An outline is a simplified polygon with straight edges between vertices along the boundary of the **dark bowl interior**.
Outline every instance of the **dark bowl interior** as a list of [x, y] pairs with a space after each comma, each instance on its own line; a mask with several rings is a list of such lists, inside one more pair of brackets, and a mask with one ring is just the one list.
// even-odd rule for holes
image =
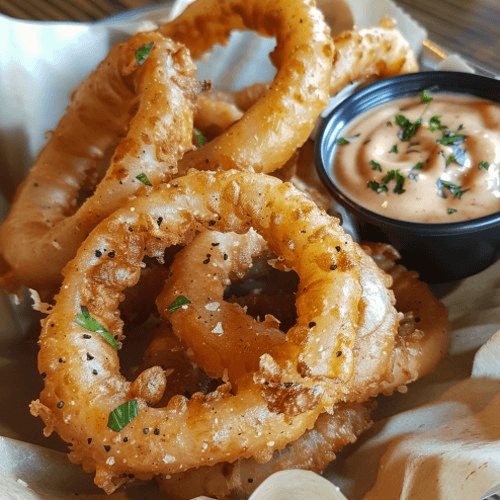
[[476, 273], [491, 265], [500, 257], [500, 212], [472, 220], [437, 224], [406, 222], [386, 217], [369, 210], [354, 202], [338, 189], [332, 169], [338, 138], [350, 121], [369, 109], [397, 98], [415, 96], [425, 89], [435, 96], [440, 92], [464, 94], [500, 102], [500, 81], [474, 74], [451, 72], [423, 72], [386, 79], [364, 88], [340, 103], [326, 118], [316, 141], [315, 162], [320, 176], [341, 208], [341, 213], [345, 223], [350, 225], [354, 236], [360, 240], [389, 242], [401, 253], [403, 265], [419, 272], [423, 280], [432, 283], [442, 283], [458, 280]]

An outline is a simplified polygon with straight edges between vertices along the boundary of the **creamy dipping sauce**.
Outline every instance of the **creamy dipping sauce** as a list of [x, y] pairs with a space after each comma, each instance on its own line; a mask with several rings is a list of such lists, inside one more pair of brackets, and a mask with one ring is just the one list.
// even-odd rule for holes
[[394, 219], [430, 223], [456, 222], [480, 217], [500, 210], [500, 104], [475, 98], [453, 94], [432, 93], [424, 91], [420, 96], [396, 100], [377, 107], [356, 119], [342, 133], [336, 147], [333, 172], [337, 187], [347, 196], [361, 206]]

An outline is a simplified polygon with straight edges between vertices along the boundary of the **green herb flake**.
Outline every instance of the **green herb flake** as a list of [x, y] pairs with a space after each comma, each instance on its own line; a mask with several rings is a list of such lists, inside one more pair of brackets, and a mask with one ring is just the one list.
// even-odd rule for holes
[[429, 95], [427, 90], [424, 90], [419, 93], [422, 104], [423, 103], [430, 103], [433, 101], [433, 97]]
[[432, 132], [439, 130], [442, 130], [447, 128], [447, 126], [442, 124], [438, 115], [433, 115], [429, 120], [429, 131]]
[[203, 134], [199, 130], [195, 128], [194, 131], [194, 132], [196, 139], [197, 144], [199, 147], [205, 144], [207, 141]]
[[116, 408], [110, 413], [107, 425], [108, 427], [116, 432], [121, 431], [125, 427], [134, 419], [138, 416], [139, 412], [137, 400], [131, 400], [121, 405]]
[[118, 345], [116, 340], [112, 334], [102, 325], [94, 318], [90, 314], [88, 308], [84, 306], [81, 306], [82, 313], [77, 315], [76, 319], [76, 323], [80, 326], [91, 332], [100, 334], [115, 350], [118, 350]]
[[445, 131], [447, 132], [443, 132], [442, 138], [436, 141], [438, 144], [445, 145], [449, 146], [461, 143], [465, 139], [465, 135], [459, 134], [455, 132], [451, 131]]
[[152, 185], [148, 178], [146, 174], [142, 173], [141, 173], [137, 175], [136, 178], [137, 179], [144, 184], [150, 186]]
[[410, 124], [409, 120], [403, 115], [400, 114], [396, 115], [395, 116], [395, 121], [397, 125], [401, 127], [405, 127], [409, 122]]
[[174, 301], [173, 303], [168, 306], [167, 311], [170, 313], [172, 313], [183, 306], [190, 303], [191, 301], [184, 296], [183, 295], [179, 295]]
[[405, 177], [401, 174], [399, 170], [390, 170], [387, 174], [382, 180], [383, 183], [386, 184], [390, 182], [392, 180], [396, 180], [396, 185], [393, 191], [394, 193], [401, 194], [405, 192], [405, 190], [403, 187], [405, 181]]
[[387, 121], [386, 124], [386, 126], [392, 126], [392, 122], [391, 121]]
[[456, 159], [454, 155], [452, 153], [446, 160], [446, 166], [449, 166], [452, 162], [456, 162]]
[[144, 63], [152, 49], [154, 45], [154, 42], [150, 42], [149, 44], [146, 44], [137, 49], [135, 53], [136, 60], [139, 65], [141, 65]]
[[449, 215], [453, 214], [457, 212], [457, 209], [450, 208], [448, 209], [447, 210], [447, 214]]
[[381, 165], [373, 160], [370, 160], [370, 165], [371, 165], [373, 170], [380, 171], [382, 171], [381, 166]]
[[342, 145], [348, 144], [350, 141], [345, 138], [342, 137], [337, 140], [337, 144]]
[[455, 198], [461, 198], [462, 196], [466, 191], [461, 188], [461, 186], [457, 186], [457, 185], [450, 182], [441, 182], [441, 186], [448, 189], [453, 194]]
[[415, 164], [412, 168], [412, 170], [419, 170], [423, 168], [423, 163], [421, 162], [419, 162]]
[[390, 152], [393, 153], [398, 153], [398, 148], [397, 144], [394, 144], [392, 147]]
[[374, 181], [369, 181], [366, 185], [377, 193], [380, 194], [380, 193], [388, 191], [388, 187], [383, 184], [379, 184], [378, 182]]
[[412, 123], [408, 121], [408, 122], [405, 127], [402, 136], [402, 140], [405, 141], [409, 141], [415, 134], [418, 128], [421, 124], [423, 119], [419, 118], [413, 123]]
[[489, 163], [485, 161], [480, 161], [479, 164], [479, 169], [483, 169], [488, 170], [489, 166]]

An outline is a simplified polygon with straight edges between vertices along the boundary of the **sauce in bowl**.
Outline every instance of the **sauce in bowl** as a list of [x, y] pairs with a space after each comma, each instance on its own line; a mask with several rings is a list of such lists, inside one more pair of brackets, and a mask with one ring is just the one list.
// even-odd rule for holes
[[355, 202], [368, 209], [394, 219], [427, 223], [444, 223], [475, 219], [500, 210], [500, 104], [472, 97], [423, 91], [419, 96], [394, 100], [371, 109], [349, 124], [337, 141], [333, 170], [338, 189]]

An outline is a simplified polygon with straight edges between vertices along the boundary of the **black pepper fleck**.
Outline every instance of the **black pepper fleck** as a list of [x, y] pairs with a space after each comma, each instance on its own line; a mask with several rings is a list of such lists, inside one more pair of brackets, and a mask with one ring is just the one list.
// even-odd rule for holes
[[126, 435], [123, 439], [123, 442], [126, 442], [124, 443], [128, 442], [129, 439]]
[[93, 375], [98, 375], [98, 371], [95, 369], [93, 369], [92, 372]]
[[161, 216], [157, 218], [157, 225], [159, 226], [161, 225], [163, 221], [163, 216], [162, 218]]
[[56, 406], [60, 409], [61, 407], [62, 409], [64, 405], [64, 401], [59, 401]]
[[316, 326], [316, 322], [311, 322], [308, 324], [309, 328], [314, 328], [312, 327]]
[[83, 338], [86, 339], [91, 339], [92, 337], [91, 335], [87, 334], [83, 334]]
[[92, 442], [92, 438], [89, 437], [87, 440], [87, 444], [88, 442], [89, 446]]
[[160, 433], [160, 429], [159, 428], [155, 428], [154, 430], [154, 434], [157, 435], [161, 434]]
[[211, 243], [211, 245], [215, 247], [220, 245], [220, 242], [215, 242]]
[[342, 356], [342, 351], [337, 351], [336, 354], [337, 358], [338, 357]]
[[94, 359], [94, 355], [93, 357], [90, 353], [87, 353], [86, 356], [88, 361], [90, 361]]
[[108, 254], [108, 257], [113, 258], [116, 256], [116, 252], [113, 250], [114, 251], [110, 251]]
[[149, 432], [149, 428], [144, 428], [143, 431], [143, 432], [146, 436]]
[[208, 224], [210, 226], [212, 226], [216, 224], [216, 221], [214, 220], [210, 220]]
[[104, 448], [106, 452], [109, 452], [111, 448], [111, 446], [109, 445], [104, 445]]
[[223, 258], [224, 260], [228, 260], [229, 257], [228, 254], [224, 253], [223, 256]]
[[100, 257], [102, 256], [102, 252], [100, 250], [96, 250], [95, 252], [95, 256], [99, 258]]
[[337, 266], [338, 265], [334, 264], [330, 266], [330, 270], [336, 270], [337, 268]]
[[337, 252], [340, 252], [341, 251], [341, 247], [340, 246], [336, 246], [335, 248]]
[[42, 379], [45, 379], [47, 376], [48, 375], [44, 372], [42, 373], [41, 374]]

